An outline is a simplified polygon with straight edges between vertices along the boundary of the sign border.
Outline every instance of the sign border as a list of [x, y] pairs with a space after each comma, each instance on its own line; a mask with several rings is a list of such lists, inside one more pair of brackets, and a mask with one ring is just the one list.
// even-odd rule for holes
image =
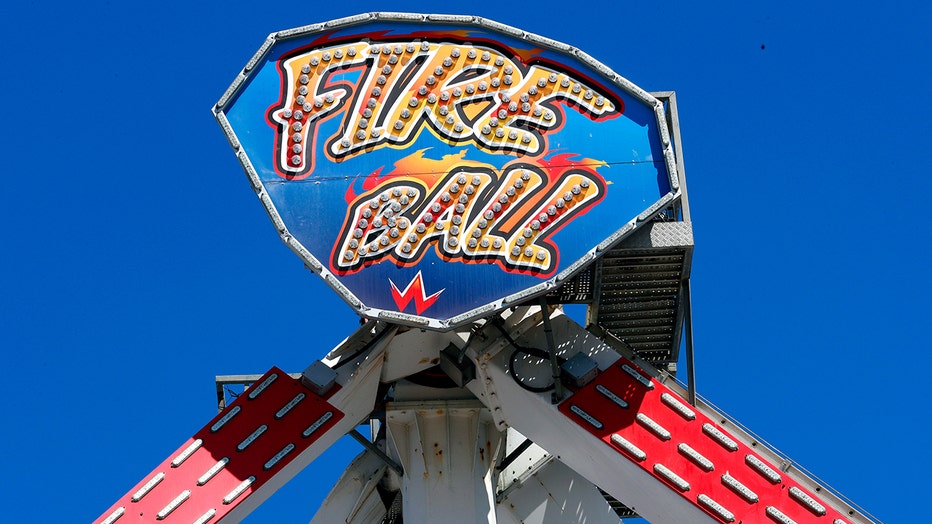
[[[360, 315], [367, 318], [439, 331], [448, 331], [506, 308], [547, 293], [574, 276], [670, 204], [681, 198], [678, 165], [666, 120], [666, 112], [662, 102], [583, 51], [569, 45], [482, 17], [463, 15], [446, 15], [388, 12], [371, 12], [271, 33], [213, 107], [212, 111], [238, 158], [257, 195], [284, 243], [303, 261], [308, 269], [317, 274]], [[421, 23], [474, 25], [562, 53], [590, 67], [601, 76], [652, 108], [656, 119], [671, 190], [634, 218], [627, 222], [579, 259], [552, 277], [534, 286], [452, 317], [443, 319], [410, 314], [367, 306], [346, 287], [328, 267], [309, 252], [288, 230], [228, 120], [225, 111], [227, 104], [239, 95], [255, 68], [278, 42], [376, 21], [413, 22]]]

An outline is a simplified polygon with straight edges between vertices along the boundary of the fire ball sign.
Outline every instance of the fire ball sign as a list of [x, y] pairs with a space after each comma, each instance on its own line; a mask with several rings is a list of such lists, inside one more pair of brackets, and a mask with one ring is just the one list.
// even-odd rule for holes
[[286, 244], [363, 316], [440, 330], [448, 329], [555, 288], [679, 196], [674, 157], [661, 102], [573, 47], [476, 17], [374, 13], [273, 33], [214, 107], [215, 114], [271, 218]]

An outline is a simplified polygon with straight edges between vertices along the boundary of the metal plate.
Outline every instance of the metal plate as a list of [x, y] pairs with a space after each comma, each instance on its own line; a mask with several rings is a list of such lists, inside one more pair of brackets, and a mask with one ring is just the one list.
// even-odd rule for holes
[[579, 50], [480, 18], [387, 14], [380, 12], [272, 34], [213, 109], [278, 231], [287, 244], [361, 315], [443, 331], [555, 288], [680, 195], [662, 103]]
[[803, 488], [810, 489], [793, 474], [768, 461], [757, 442], [747, 445], [722, 418], [720, 423], [701, 407], [691, 405], [674, 391], [629, 360], [623, 358], [601, 373], [596, 380], [577, 391], [559, 406], [560, 412], [682, 497], [721, 522], [771, 522], [774, 508], [790, 520], [773, 519], [777, 522], [849, 522], [841, 518], [846, 507], [833, 507], [824, 492], [812, 490], [811, 496]]
[[324, 397], [317, 396], [295, 379], [278, 368], [273, 367], [240, 396], [105, 512], [95, 523], [155, 522], [162, 521], [166, 523], [219, 522], [247, 499], [274, 479], [300, 455], [336, 425], [346, 415], [327, 401], [339, 389]]

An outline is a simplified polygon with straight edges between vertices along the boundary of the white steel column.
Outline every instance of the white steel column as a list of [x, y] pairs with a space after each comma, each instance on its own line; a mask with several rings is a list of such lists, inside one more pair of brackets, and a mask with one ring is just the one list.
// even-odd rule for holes
[[406, 524], [423, 524], [434, 523], [455, 524], [496, 523], [495, 494], [492, 470], [501, 440], [500, 432], [496, 430], [487, 409], [477, 400], [393, 402], [387, 406], [386, 417], [389, 441], [396, 451], [405, 472], [402, 483], [403, 513]]

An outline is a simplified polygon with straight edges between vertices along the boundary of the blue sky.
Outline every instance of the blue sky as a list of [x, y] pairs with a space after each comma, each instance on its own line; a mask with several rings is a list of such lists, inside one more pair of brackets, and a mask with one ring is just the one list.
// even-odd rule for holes
[[[917, 522], [930, 464], [926, 418], [930, 304], [929, 149], [929, 6], [916, 1], [873, 5], [869, 10], [839, 2], [773, 2], [745, 5], [639, 2], [602, 3], [574, 13], [581, 3], [521, 2], [513, 9], [428, 2], [385, 4], [347, 0], [324, 7], [318, 2], [274, 6], [233, 2], [23, 2], [7, 8], [0, 25], [3, 230], [0, 251], [0, 347], [6, 384], [0, 438], [0, 499], [8, 522], [85, 522], [94, 519], [215, 414], [214, 375], [262, 372], [274, 365], [297, 371], [322, 355], [357, 325], [356, 316], [281, 243], [209, 110], [269, 32], [378, 9], [476, 14], [578, 46], [648, 91], [677, 90], [696, 245], [692, 284], [699, 392], [815, 474], [885, 522]], [[306, 522], [358, 445], [346, 438], [253, 514], [247, 522]]]

